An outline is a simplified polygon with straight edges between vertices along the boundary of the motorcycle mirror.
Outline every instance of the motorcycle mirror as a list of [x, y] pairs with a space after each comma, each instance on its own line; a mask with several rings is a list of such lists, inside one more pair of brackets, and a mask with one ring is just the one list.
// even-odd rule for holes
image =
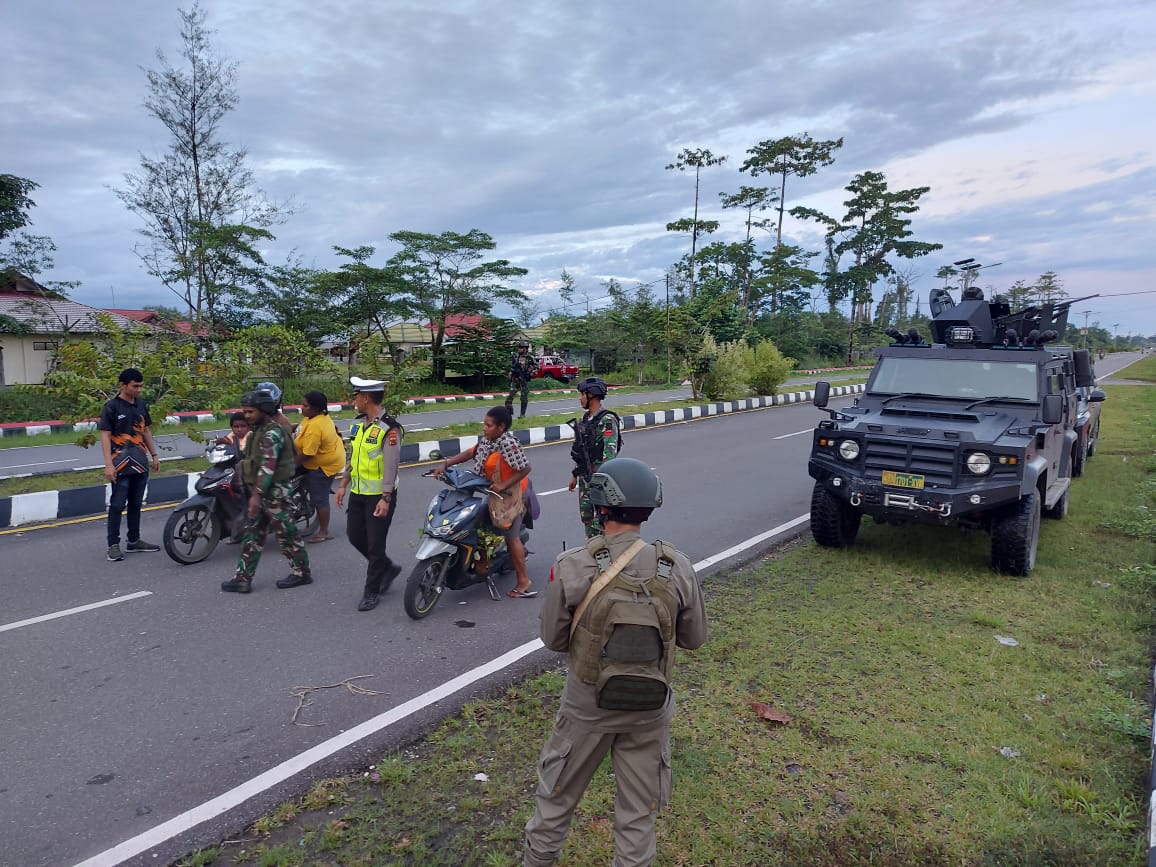
[[578, 422], [577, 418], [573, 418], [564, 422], [566, 424], [576, 431], [577, 426]]
[[442, 460], [442, 455], [440, 450], [435, 449], [430, 452], [428, 456], [430, 460]]

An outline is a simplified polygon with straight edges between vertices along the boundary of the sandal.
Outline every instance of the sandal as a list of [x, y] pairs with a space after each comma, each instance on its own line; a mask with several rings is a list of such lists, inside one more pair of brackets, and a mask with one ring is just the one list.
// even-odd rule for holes
[[509, 591], [507, 595], [511, 598], [523, 598], [530, 599], [538, 596], [538, 591], [530, 589], [520, 590], [514, 588]]
[[333, 537], [326, 535], [321, 535], [317, 534], [304, 540], [308, 543], [318, 543], [330, 540]]

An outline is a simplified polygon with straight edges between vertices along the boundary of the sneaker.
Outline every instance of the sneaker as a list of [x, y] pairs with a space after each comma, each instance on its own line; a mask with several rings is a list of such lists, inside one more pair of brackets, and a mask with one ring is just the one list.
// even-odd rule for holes
[[363, 596], [358, 605], [357, 610], [362, 612], [369, 611], [376, 607], [379, 601], [379, 594], [367, 592]]
[[118, 543], [108, 547], [107, 552], [107, 560], [114, 562], [123, 560], [123, 553]]
[[277, 587], [281, 589], [289, 589], [304, 585], [311, 584], [313, 579], [307, 575], [291, 575], [285, 578], [279, 579], [275, 582]]
[[146, 541], [142, 539], [128, 542], [126, 549], [129, 552], [156, 552], [160, 551], [160, 546]]
[[246, 594], [251, 592], [251, 581], [236, 577], [221, 583], [221, 590], [224, 592], [232, 592]]

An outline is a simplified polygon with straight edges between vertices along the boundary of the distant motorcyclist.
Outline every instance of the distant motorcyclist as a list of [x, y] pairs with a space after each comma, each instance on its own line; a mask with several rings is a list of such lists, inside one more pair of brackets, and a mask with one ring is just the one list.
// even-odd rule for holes
[[509, 381], [510, 389], [505, 401], [506, 408], [513, 414], [513, 402], [515, 394], [520, 394], [520, 411], [519, 418], [524, 418], [527, 409], [529, 397], [529, 385], [538, 365], [536, 358], [529, 351], [529, 343], [523, 340], [518, 343], [517, 352], [512, 355], [509, 373]]
[[613, 411], [603, 408], [602, 402], [607, 394], [606, 382], [596, 377], [587, 377], [577, 384], [580, 403], [584, 411], [581, 420], [571, 420], [574, 431], [574, 441], [570, 452], [575, 464], [568, 487], [569, 491], [579, 490], [579, 511], [586, 537], [590, 538], [602, 532], [600, 518], [589, 496], [589, 483], [591, 476], [599, 470], [603, 463], [616, 457], [622, 446], [620, 417]]

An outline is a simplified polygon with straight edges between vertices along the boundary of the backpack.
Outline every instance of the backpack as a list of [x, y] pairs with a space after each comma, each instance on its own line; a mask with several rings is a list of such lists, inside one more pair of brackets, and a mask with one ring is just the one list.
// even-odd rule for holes
[[647, 544], [640, 540], [613, 564], [604, 537], [596, 536], [586, 543], [601, 573], [576, 611], [571, 633], [570, 652], [576, 675], [585, 683], [595, 685], [598, 707], [608, 710], [653, 711], [661, 709], [668, 701], [674, 659], [676, 623], [680, 602], [672, 578], [675, 548], [662, 541], [654, 543], [658, 559], [655, 575], [643, 579], [622, 575], [621, 570]]

